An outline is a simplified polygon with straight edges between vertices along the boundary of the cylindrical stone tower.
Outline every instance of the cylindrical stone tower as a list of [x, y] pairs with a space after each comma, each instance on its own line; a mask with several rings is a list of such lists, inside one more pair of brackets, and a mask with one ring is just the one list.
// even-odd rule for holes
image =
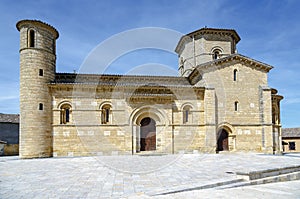
[[48, 157], [52, 156], [52, 118], [51, 97], [48, 86], [49, 83], [54, 80], [56, 71], [56, 54], [55, 50], [56, 46], [56, 40], [59, 35], [58, 31], [53, 27], [40, 21], [32, 20], [23, 20], [16, 24], [17, 28], [20, 32], [20, 115], [20, 143], [19, 154], [21, 158], [25, 158]]

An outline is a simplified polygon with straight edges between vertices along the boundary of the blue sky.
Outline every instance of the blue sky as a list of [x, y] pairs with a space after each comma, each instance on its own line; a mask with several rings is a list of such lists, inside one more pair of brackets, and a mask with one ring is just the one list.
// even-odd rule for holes
[[[177, 1], [149, 0], [131, 1], [121, 0], [117, 1], [85, 0], [26, 0], [22, 1], [0, 0], [0, 36], [1, 40], [0, 51], [0, 113], [19, 113], [19, 33], [15, 26], [16, 22], [22, 19], [36, 19], [44, 21], [52, 25], [61, 33], [57, 43], [57, 72], [67, 72], [78, 71], [86, 58], [97, 45], [114, 35], [118, 33], [136, 28], [153, 27], [160, 27], [174, 30], [185, 34], [206, 26], [209, 27], [235, 29], [242, 39], [237, 47], [239, 53], [274, 66], [269, 75], [269, 85], [277, 89], [285, 98], [281, 104], [282, 123], [284, 127], [300, 127], [300, 122], [298, 114], [300, 107], [299, 79], [300, 73], [299, 67], [300, 63], [300, 41], [299, 37], [300, 29], [300, 2], [296, 0], [283, 0], [279, 1], [273, 0], [201, 0]], [[127, 74], [135, 66], [151, 63], [158, 63], [171, 68], [175, 71], [177, 67], [177, 57], [174, 53], [158, 50], [145, 50], [134, 52], [122, 56], [113, 62], [107, 73]]]

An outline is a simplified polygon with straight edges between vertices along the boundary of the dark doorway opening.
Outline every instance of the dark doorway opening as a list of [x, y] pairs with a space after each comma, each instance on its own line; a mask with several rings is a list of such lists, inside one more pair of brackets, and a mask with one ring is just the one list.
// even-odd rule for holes
[[149, 117], [145, 117], [147, 118], [142, 119], [140, 123], [141, 127], [140, 128], [140, 151], [147, 151], [156, 150], [156, 121]]
[[218, 133], [217, 146], [217, 151], [227, 151], [229, 150], [228, 143], [228, 133], [225, 129], [221, 129], [221, 131], [220, 129]]

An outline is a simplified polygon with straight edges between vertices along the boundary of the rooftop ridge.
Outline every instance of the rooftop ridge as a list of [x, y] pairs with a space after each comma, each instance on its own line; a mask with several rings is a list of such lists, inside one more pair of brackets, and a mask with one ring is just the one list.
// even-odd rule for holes
[[95, 76], [112, 77], [142, 77], [159, 78], [165, 78], [182, 79], [186, 79], [185, 77], [179, 76], [164, 76], [156, 75], [158, 76], [154, 75], [134, 75], [118, 74], [104, 74], [88, 73], [75, 73], [61, 72], [57, 72], [56, 75], [74, 75], [89, 76], [93, 76], [97, 77]]
[[17, 114], [10, 114], [0, 113], [0, 122], [5, 123], [5, 122], [8, 123], [19, 123], [19, 116], [21, 115]]

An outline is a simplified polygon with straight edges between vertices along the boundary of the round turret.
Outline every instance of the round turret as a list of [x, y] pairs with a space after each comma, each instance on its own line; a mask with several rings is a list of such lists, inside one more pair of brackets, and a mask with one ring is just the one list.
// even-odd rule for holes
[[52, 156], [52, 129], [51, 131], [52, 117], [51, 96], [49, 91], [48, 84], [55, 79], [56, 67], [56, 58], [55, 51], [56, 47], [55, 43], [59, 35], [55, 28], [43, 22], [34, 20], [22, 20], [17, 23], [17, 28], [20, 32], [20, 113], [20, 146], [19, 153], [21, 158], [49, 157]]

